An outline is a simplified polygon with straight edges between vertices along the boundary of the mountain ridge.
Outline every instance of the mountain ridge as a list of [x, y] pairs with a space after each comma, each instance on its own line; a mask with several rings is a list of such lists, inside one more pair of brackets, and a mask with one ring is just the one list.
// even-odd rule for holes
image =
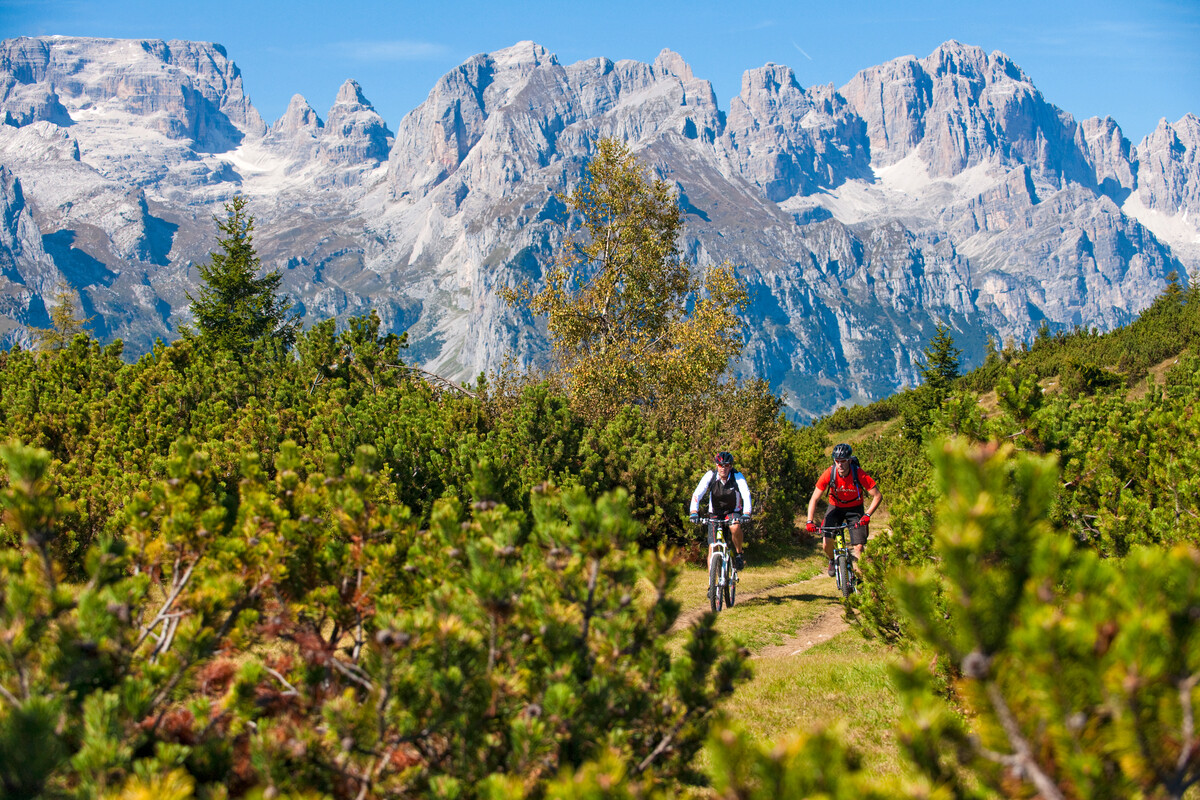
[[[267, 126], [241, 89], [241, 72], [217, 44], [59, 38], [0, 42], [0, 159], [30, 202], [36, 232], [0, 234], [17, 278], [0, 291], [28, 292], [32, 308], [46, 296], [21, 281], [43, 269], [72, 281], [106, 338], [123, 337], [134, 355], [188, 321], [186, 295], [213, 240], [212, 214], [235, 192], [250, 198], [264, 264], [277, 268], [308, 322], [378, 309], [387, 329], [408, 331], [419, 363], [459, 380], [498, 366], [510, 350], [525, 364], [548, 357], [544, 325], [497, 300], [496, 289], [538, 277], [561, 238], [562, 207], [555, 197], [579, 179], [596, 136], [615, 136], [628, 142], [655, 174], [675, 184], [689, 221], [682, 247], [699, 266], [731, 260], [753, 291], [741, 374], [765, 377], [801, 418], [888, 394], [917, 380], [909, 354], [919, 351], [939, 320], [950, 323], [969, 363], [980, 360], [986, 339], [1028, 338], [1040, 325], [1114, 327], [1136, 316], [1166, 284], [1167, 275], [1200, 268], [1200, 121], [1190, 114], [1131, 145], [1111, 118], [1077, 121], [1044, 98], [1028, 76], [1004, 54], [949, 41], [924, 58], [904, 57], [859, 72], [843, 86], [801, 87], [790, 67], [772, 64], [744, 73], [741, 91], [722, 112], [711, 84], [667, 48], [651, 63], [594, 58], [564, 66], [543, 46], [528, 41], [470, 59], [444, 76], [392, 132], [354, 80], [345, 81], [324, 121], [300, 94], [279, 119]], [[4, 311], [10, 338], [29, 324]]]

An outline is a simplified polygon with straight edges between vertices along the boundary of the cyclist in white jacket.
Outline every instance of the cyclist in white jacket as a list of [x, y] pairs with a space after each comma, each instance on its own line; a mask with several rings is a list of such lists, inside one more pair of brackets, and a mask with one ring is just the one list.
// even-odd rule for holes
[[[733, 455], [726, 451], [721, 451], [715, 456], [716, 469], [708, 471], [702, 476], [693, 493], [690, 504], [690, 518], [693, 523], [698, 522], [700, 503], [708, 495], [708, 509], [711, 515], [728, 519], [731, 538], [735, 550], [734, 563], [738, 570], [744, 569], [742, 522], [750, 522], [752, 510], [751, 494], [745, 478], [741, 473], [733, 471]], [[715, 542], [711, 529], [709, 534], [710, 560]]]

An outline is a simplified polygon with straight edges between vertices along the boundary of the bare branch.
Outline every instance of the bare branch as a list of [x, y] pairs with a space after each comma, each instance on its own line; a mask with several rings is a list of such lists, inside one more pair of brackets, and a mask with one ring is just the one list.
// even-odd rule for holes
[[14, 708], [18, 708], [20, 705], [20, 701], [0, 683], [0, 697], [2, 697], [11, 704]]
[[288, 689], [282, 696], [299, 696], [300, 692], [279, 672], [269, 667], [264, 666], [265, 671], [284, 685]]
[[655, 748], [635, 769], [635, 774], [640, 774], [653, 764], [672, 744], [679, 733], [690, 718], [696, 709], [691, 707], [661, 740]]
[[477, 395], [448, 379], [434, 373], [415, 367], [408, 365], [401, 364], [397, 365], [390, 365], [407, 370], [421, 377], [428, 383], [438, 388], [448, 389], [476, 399]]
[[496, 642], [497, 638], [496, 627], [496, 616], [494, 612], [489, 612], [489, 651], [486, 672], [490, 675], [493, 671], [495, 665], [496, 653]]
[[346, 664], [335, 657], [330, 659], [331, 664], [340, 672], [352, 681], [365, 689], [369, 691], [373, 691], [374, 687], [372, 683], [366, 675], [362, 671], [351, 665]]
[[1186, 779], [1189, 764], [1197, 749], [1194, 707], [1192, 701], [1192, 694], [1200, 680], [1200, 673], [1179, 681], [1179, 694], [1182, 716], [1180, 752], [1176, 762], [1175, 774], [1169, 782], [1172, 786], [1172, 797], [1182, 797], [1183, 794], [1200, 776], [1193, 776], [1191, 780]]
[[595, 591], [598, 577], [600, 558], [593, 558], [588, 584], [588, 592], [584, 610], [580, 641], [580, 650], [584, 663], [588, 665], [588, 671], [590, 675], [590, 663], [588, 648], [588, 639], [591, 619], [594, 612], [594, 605]]
[[189, 565], [182, 578], [178, 578], [178, 572], [176, 572], [175, 586], [152, 621], [143, 628], [142, 632], [134, 646], [135, 650], [143, 644], [146, 639], [158, 625], [162, 621], [167, 618], [168, 611], [189, 582], [195, 567], [199, 561], [198, 558]]
[[354, 646], [352, 652], [352, 659], [356, 664], [360, 657], [364, 642], [364, 617], [361, 606], [362, 598], [363, 569], [360, 563], [356, 570], [355, 611], [356, 616]]
[[149, 656], [152, 661], [156, 659], [158, 655], [166, 652], [170, 647], [173, 642], [181, 620], [181, 615], [172, 615], [166, 621], [166, 625], [163, 633], [156, 646]]
[[1018, 767], [1026, 774], [1045, 800], [1066, 800], [1056, 783], [1040, 767], [1032, 755], [1032, 748], [1020, 730], [1018, 723], [997, 685], [990, 680], [986, 684], [987, 695], [1015, 752], [1013, 765]]

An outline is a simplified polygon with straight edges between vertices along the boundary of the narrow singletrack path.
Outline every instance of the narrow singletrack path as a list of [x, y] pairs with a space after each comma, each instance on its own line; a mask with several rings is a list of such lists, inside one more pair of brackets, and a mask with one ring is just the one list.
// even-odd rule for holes
[[850, 628], [850, 623], [846, 620], [844, 608], [839, 604], [826, 609], [816, 617], [806, 623], [790, 638], [782, 644], [765, 647], [753, 655], [753, 658], [784, 658], [798, 655], [815, 646], [829, 640]]
[[[804, 623], [780, 645], [767, 646], [753, 654], [753, 658], [774, 658], [798, 655], [811, 647], [828, 640], [850, 628], [850, 624], [845, 617], [845, 608], [834, 592], [832, 579], [823, 574], [803, 581], [770, 586], [754, 592], [739, 593], [737, 606], [757, 598], [764, 598], [785, 592], [813, 597], [827, 597], [822, 610]], [[671, 633], [682, 631], [696, 622], [709, 608], [706, 604], [682, 612], [671, 629]]]
[[[674, 633], [681, 631], [689, 627], [702, 617], [706, 612], [710, 611], [710, 606], [707, 604], [683, 611], [682, 611], [669, 632]], [[772, 585], [756, 592], [748, 592], [744, 593], [739, 589], [737, 600], [738, 605], [754, 598], [766, 596], [785, 589], [806, 586], [811, 581], [802, 581], [795, 583]]]

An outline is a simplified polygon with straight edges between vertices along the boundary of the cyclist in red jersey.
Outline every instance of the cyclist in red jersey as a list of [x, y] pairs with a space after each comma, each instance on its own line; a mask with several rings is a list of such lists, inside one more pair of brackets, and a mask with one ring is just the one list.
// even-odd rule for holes
[[[870, 517], [882, 502], [882, 495], [874, 479], [859, 467], [848, 444], [837, 444], [832, 451], [834, 464], [821, 475], [808, 504], [806, 530], [814, 534], [817, 529], [814, 519], [819, 500], [825, 492], [829, 490], [829, 505], [822, 527], [835, 527], [841, 524], [847, 516], [856, 515], [860, 517], [858, 526], [850, 530], [850, 537], [855, 559], [861, 558], [863, 548], [868, 538]], [[832, 577], [836, 572], [833, 557], [834, 544], [833, 537], [827, 532], [823, 538], [823, 547], [829, 560], [828, 573]], [[864, 493], [871, 498], [870, 506], [864, 510]]]

